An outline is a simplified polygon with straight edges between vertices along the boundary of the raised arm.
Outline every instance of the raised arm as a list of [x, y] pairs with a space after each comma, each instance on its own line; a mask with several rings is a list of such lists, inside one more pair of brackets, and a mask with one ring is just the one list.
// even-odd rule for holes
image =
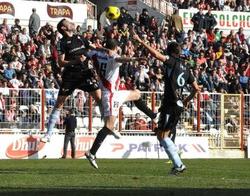
[[164, 62], [167, 60], [168, 60], [168, 56], [163, 55], [158, 51], [153, 48], [149, 45], [144, 42], [136, 33], [133, 33], [133, 39], [134, 39], [144, 46], [144, 47], [148, 49], [151, 54], [156, 58], [161, 61]]
[[141, 57], [117, 57], [119, 58], [115, 58], [115, 61], [119, 63], [133, 62], [138, 61], [147, 60], [145, 58]]

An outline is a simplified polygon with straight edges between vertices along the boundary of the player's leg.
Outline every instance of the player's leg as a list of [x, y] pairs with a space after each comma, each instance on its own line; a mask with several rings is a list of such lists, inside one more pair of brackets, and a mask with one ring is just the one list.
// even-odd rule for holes
[[152, 111], [143, 101], [141, 97], [140, 99], [133, 101], [136, 107], [145, 114], [152, 119], [155, 119], [157, 116], [157, 114]]
[[114, 126], [114, 123], [116, 118], [115, 116], [111, 116], [109, 117], [105, 117], [105, 124], [103, 128], [99, 131], [89, 152], [85, 153], [86, 158], [88, 159], [90, 163], [94, 168], [98, 169], [98, 166], [96, 162], [96, 154], [99, 149], [101, 146], [103, 142], [107, 136], [107, 135], [111, 134]]
[[[138, 90], [132, 90], [131, 94], [127, 101], [132, 100], [137, 108], [143, 112], [145, 114], [152, 119], [156, 119], [157, 117], [157, 113], [154, 113], [143, 101], [141, 97], [142, 96], [137, 94], [141, 92]], [[139, 99], [138, 97], [139, 95]]]
[[94, 99], [99, 107], [99, 109], [102, 116], [103, 114], [102, 115], [103, 111], [102, 106], [101, 95], [101, 91], [102, 90], [98, 89], [90, 92], [89, 93]]
[[83, 78], [79, 84], [78, 88], [84, 91], [89, 93], [94, 99], [99, 107], [99, 109], [102, 115], [103, 110], [102, 109], [102, 103], [101, 98], [102, 100], [101, 89], [99, 88], [99, 84], [94, 70], [92, 69], [90, 69], [82, 73]]
[[86, 157], [94, 168], [98, 169], [98, 166], [96, 162], [96, 154], [98, 150], [101, 146], [107, 135], [112, 134], [116, 137], [118, 136], [114, 133], [114, 124], [119, 111], [120, 104], [124, 100], [119, 100], [120, 98], [124, 99], [128, 93], [129, 92], [122, 92], [124, 91], [116, 92], [112, 93], [108, 91], [103, 91], [102, 94], [102, 103], [104, 114], [104, 121], [105, 123], [103, 128], [99, 131], [91, 148], [85, 155]]
[[116, 117], [114, 116], [108, 116], [110, 117], [105, 117], [105, 124], [103, 128], [99, 131], [93, 144], [90, 150], [90, 152], [92, 155], [96, 155], [96, 154], [102, 143], [105, 139], [107, 136], [107, 135], [111, 134], [114, 127], [114, 125]]
[[62, 95], [64, 94], [60, 95], [59, 95], [56, 102], [55, 106], [54, 106], [52, 111], [49, 117], [47, 129], [47, 131], [44, 137], [42, 137], [40, 141], [45, 143], [50, 141], [50, 138], [52, 134], [53, 129], [60, 116], [61, 109], [63, 108], [63, 105], [66, 100], [68, 97], [68, 95]]
[[157, 137], [161, 145], [164, 149], [173, 163], [174, 167], [172, 171], [174, 173], [176, 173], [184, 171], [186, 168], [181, 160], [180, 156], [179, 156], [177, 147], [171, 139], [170, 136], [170, 130], [174, 129], [178, 121], [177, 118], [179, 117], [175, 116], [172, 112], [161, 112], [158, 126]]

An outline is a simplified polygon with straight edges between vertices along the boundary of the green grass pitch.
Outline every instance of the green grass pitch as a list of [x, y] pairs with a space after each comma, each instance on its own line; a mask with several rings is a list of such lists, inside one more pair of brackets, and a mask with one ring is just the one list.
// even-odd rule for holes
[[115, 160], [103, 159], [97, 160], [100, 168], [96, 170], [90, 166], [87, 160], [83, 159], [73, 160], [69, 159], [65, 160], [54, 160], [44, 159], [42, 160], [0, 160], [0, 196], [19, 195], [45, 195], [59, 195], [61, 196], [68, 195], [72, 196], [77, 195], [103, 195], [101, 196], [110, 195], [132, 195], [140, 195], [144, 196], [149, 195], [170, 195], [172, 196], [179, 195], [183, 196], [188, 195], [197, 195], [201, 196], [210, 195], [238, 195], [250, 196], [250, 161], [247, 159], [203, 159], [183, 160], [188, 168], [183, 174], [176, 176], [172, 176], [167, 174], [173, 165], [167, 164], [165, 160], [136, 159], [132, 160]]

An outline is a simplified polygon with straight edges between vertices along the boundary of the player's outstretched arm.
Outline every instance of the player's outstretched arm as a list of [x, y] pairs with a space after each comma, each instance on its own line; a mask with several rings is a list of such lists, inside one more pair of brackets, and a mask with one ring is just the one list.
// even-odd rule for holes
[[141, 61], [146, 60], [146, 58], [140, 57], [117, 57], [119, 58], [115, 58], [115, 61], [119, 63], [133, 62], [137, 61]]
[[93, 44], [89, 44], [89, 49], [91, 50], [95, 50], [101, 52], [111, 53], [110, 52], [110, 50], [104, 47], [99, 48], [95, 48], [97, 47]]
[[141, 39], [136, 33], [133, 33], [133, 39], [137, 41], [141, 44], [146, 48], [147, 48], [152, 55], [159, 60], [163, 62], [166, 62], [164, 61], [168, 60], [168, 56], [163, 55], [158, 51], [153, 48], [149, 45], [147, 44], [142, 40]]

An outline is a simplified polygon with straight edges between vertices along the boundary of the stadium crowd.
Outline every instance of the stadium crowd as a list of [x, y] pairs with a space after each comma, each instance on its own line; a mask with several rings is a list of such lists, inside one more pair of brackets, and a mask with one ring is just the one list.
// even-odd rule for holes
[[[166, 16], [165, 20], [159, 21], [154, 17], [149, 15], [147, 9], [143, 9], [142, 13], [137, 13], [132, 17], [125, 8], [121, 8], [121, 15], [119, 19], [109, 25], [99, 25], [98, 29], [94, 29], [89, 25], [86, 31], [82, 31], [81, 27], [77, 25], [76, 33], [82, 36], [97, 47], [102, 47], [108, 37], [117, 39], [119, 43], [119, 52], [121, 56], [130, 56], [147, 57], [148, 60], [140, 63], [126, 63], [121, 66], [120, 72], [121, 80], [120, 89], [130, 88], [135, 86], [142, 91], [163, 91], [164, 87], [163, 79], [164, 75], [164, 67], [159, 61], [155, 59], [142, 47], [131, 39], [130, 28], [132, 28], [147, 42], [154, 48], [164, 53], [168, 43], [175, 41], [181, 44], [182, 50], [182, 57], [183, 63], [191, 69], [198, 82], [203, 88], [204, 91], [212, 92], [231, 93], [250, 93], [250, 60], [249, 55], [250, 43], [250, 39], [245, 33], [242, 27], [235, 32], [232, 30], [228, 35], [216, 27], [216, 21], [209, 9], [220, 10], [249, 11], [249, 1], [208, 1], [202, 0], [198, 2], [194, 1], [185, 0], [181, 3], [180, 1], [173, 1], [169, 2], [175, 7], [186, 9], [194, 6], [200, 10], [193, 16], [192, 20], [194, 27], [186, 32], [184, 31], [181, 18], [178, 14], [178, 10], [171, 16]], [[3, 19], [0, 25], [0, 88], [5, 88], [9, 87], [18, 90], [25, 88], [35, 88], [58, 89], [60, 85], [62, 68], [59, 67], [57, 60], [58, 59], [57, 46], [60, 36], [56, 29], [48, 23], [40, 28], [37, 34], [30, 34], [26, 28], [19, 25], [21, 20], [15, 18], [15, 24], [10, 26], [7, 19]], [[12, 104], [11, 99], [5, 100], [4, 97], [8, 95], [5, 90], [0, 90], [0, 121], [4, 121], [6, 114], [5, 110], [10, 111]], [[47, 101], [47, 105], [54, 105], [54, 99], [51, 101]], [[49, 92], [45, 95], [49, 97], [55, 96]], [[25, 93], [19, 95], [25, 97]]]

